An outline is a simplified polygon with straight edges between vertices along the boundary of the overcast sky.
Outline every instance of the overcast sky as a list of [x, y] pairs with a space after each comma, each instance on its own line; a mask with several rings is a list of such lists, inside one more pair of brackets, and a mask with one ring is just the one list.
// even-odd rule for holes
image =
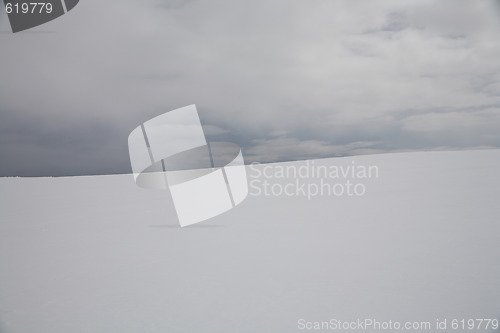
[[500, 147], [500, 11], [494, 1], [417, 1], [251, 0], [188, 0], [81, 0], [77, 7], [58, 19], [25, 32], [12, 35], [5, 12], [0, 13], [0, 176], [47, 176], [122, 173], [131, 173], [127, 144], [127, 136], [139, 124], [155, 116], [179, 107], [196, 103], [208, 140], [228, 140], [242, 146], [246, 163], [280, 161], [399, 151]]

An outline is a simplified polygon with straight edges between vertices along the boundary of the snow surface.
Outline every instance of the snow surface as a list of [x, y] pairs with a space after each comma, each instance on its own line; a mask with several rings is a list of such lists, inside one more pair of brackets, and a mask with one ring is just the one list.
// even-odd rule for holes
[[[500, 318], [500, 150], [404, 153], [315, 160], [315, 165], [378, 165], [380, 177], [364, 181], [368, 192], [362, 197], [281, 197], [250, 196], [233, 210], [198, 225], [180, 229], [168, 191], [146, 190], [136, 187], [131, 175], [54, 178], [0, 178], [0, 329], [1, 333], [143, 332], [298, 332], [297, 321], [302, 318], [308, 321], [353, 320], [360, 318], [400, 321], [432, 321], [447, 318]], [[281, 164], [301, 166], [300, 161]]]

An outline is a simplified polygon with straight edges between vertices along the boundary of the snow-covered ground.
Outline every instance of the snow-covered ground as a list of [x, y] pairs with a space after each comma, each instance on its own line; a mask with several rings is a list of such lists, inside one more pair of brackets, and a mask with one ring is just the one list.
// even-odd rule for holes
[[[500, 318], [500, 150], [474, 151], [403, 153], [314, 160], [315, 166], [377, 165], [379, 178], [359, 179], [367, 190], [363, 196], [280, 196], [256, 196], [256, 184], [264, 180], [257, 170], [276, 171], [276, 166], [303, 166], [304, 161], [247, 167], [249, 180], [254, 182], [247, 199], [233, 210], [205, 222], [185, 228], [179, 228], [174, 207], [167, 191], [146, 190], [136, 187], [131, 175], [54, 178], [0, 178], [0, 333], [151, 332], [299, 332], [299, 318], [309, 322], [337, 319], [344, 321], [371, 318], [381, 321], [428, 321], [435, 325], [436, 320], [453, 319]], [[280, 178], [267, 181], [284, 185], [295, 179]]]

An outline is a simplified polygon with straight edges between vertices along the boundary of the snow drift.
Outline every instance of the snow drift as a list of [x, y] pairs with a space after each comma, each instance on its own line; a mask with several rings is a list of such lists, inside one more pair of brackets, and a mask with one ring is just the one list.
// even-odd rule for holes
[[[363, 195], [323, 195], [307, 196], [267, 195], [255, 193], [233, 210], [192, 227], [180, 228], [168, 191], [150, 191], [137, 188], [131, 175], [60, 178], [0, 178], [0, 329], [1, 333], [141, 332], [299, 332], [298, 321], [355, 320], [359, 318], [399, 321], [428, 321], [434, 324], [437, 319], [500, 318], [500, 228], [498, 199], [500, 195], [500, 150], [476, 151], [403, 153], [314, 160], [315, 166], [350, 165], [377, 165], [378, 177], [361, 179], [366, 190]], [[262, 187], [265, 165], [247, 166], [249, 181]], [[271, 183], [286, 185], [296, 179], [272, 176]], [[305, 161], [273, 164], [301, 167]]]

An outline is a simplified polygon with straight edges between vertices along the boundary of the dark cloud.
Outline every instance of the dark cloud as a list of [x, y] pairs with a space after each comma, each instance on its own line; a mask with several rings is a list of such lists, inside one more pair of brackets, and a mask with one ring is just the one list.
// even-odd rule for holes
[[95, 120], [77, 120], [66, 117], [58, 117], [46, 118], [39, 116], [27, 116], [12, 113], [8, 114], [0, 113], [3, 121], [0, 125], [0, 156], [4, 157], [1, 164], [3, 173], [7, 175], [26, 176], [66, 176], [88, 174], [117, 173], [126, 173], [130, 170], [126, 140], [129, 130], [112, 127], [112, 124]]

